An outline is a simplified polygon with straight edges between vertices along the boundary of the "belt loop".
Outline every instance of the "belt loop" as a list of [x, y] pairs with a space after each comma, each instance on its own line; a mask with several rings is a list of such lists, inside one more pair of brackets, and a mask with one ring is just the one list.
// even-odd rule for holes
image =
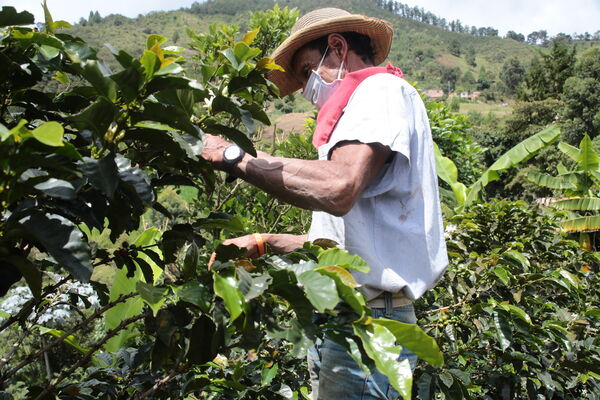
[[392, 293], [387, 291], [385, 292], [384, 293], [385, 315], [386, 318], [392, 318], [393, 308]]

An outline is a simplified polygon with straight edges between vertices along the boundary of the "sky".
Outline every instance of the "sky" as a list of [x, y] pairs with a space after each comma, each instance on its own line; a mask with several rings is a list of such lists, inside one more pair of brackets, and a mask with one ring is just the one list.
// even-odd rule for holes
[[[480, 27], [490, 26], [499, 30], [500, 35], [505, 35], [509, 29], [527, 36], [531, 32], [544, 29], [552, 36], [560, 32], [569, 34], [588, 32], [592, 34], [600, 29], [600, 0], [478, 0], [403, 0], [400, 2], [413, 6], [417, 5], [449, 21], [458, 19], [464, 24]], [[73, 23], [83, 17], [87, 18], [90, 10], [98, 10], [102, 17], [113, 13], [132, 17], [152, 11], [173, 10], [190, 6], [195, 0], [104, 0], [100, 2], [81, 0], [47, 0], [51, 12], [55, 20], [63, 20]], [[40, 4], [42, 0], [0, 0], [0, 5], [12, 5], [19, 11], [26, 10], [32, 12], [38, 22], [43, 22], [43, 14]]]

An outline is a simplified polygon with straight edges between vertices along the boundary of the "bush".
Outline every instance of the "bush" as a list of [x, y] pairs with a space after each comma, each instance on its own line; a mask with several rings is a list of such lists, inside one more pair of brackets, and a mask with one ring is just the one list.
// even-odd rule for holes
[[600, 316], [598, 288], [599, 254], [583, 252], [577, 243], [560, 233], [557, 217], [545, 215], [521, 202], [499, 201], [472, 206], [468, 212], [449, 221], [447, 241], [451, 264], [442, 281], [417, 302], [419, 324], [438, 340], [444, 350], [447, 364], [442, 371], [419, 366], [415, 376], [415, 389], [420, 399], [432, 399], [444, 394], [446, 398], [511, 399], [597, 399], [600, 395], [597, 366], [600, 362]]

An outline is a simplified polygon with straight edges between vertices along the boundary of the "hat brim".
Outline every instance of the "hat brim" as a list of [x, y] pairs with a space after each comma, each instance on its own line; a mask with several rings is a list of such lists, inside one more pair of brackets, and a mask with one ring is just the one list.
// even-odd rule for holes
[[332, 18], [312, 24], [291, 34], [271, 55], [277, 65], [282, 67], [285, 71], [273, 70], [267, 74], [267, 78], [277, 85], [282, 97], [302, 88], [302, 83], [296, 79], [292, 71], [292, 61], [295, 53], [303, 46], [313, 40], [332, 33], [354, 32], [370, 36], [375, 64], [379, 65], [385, 60], [390, 51], [393, 35], [393, 29], [387, 21], [360, 15], [349, 15], [341, 17]]

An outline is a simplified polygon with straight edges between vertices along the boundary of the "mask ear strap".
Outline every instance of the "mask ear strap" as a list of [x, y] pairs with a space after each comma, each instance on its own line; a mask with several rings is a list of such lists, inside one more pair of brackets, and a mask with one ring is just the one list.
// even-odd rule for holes
[[323, 62], [327, 54], [327, 53], [329, 46], [327, 46], [325, 51], [322, 57], [318, 66], [317, 71], [319, 70], [322, 65]]
[[344, 64], [344, 61], [342, 61], [340, 67], [338, 71], [338, 75], [337, 78], [338, 80], [341, 79], [341, 76]]

